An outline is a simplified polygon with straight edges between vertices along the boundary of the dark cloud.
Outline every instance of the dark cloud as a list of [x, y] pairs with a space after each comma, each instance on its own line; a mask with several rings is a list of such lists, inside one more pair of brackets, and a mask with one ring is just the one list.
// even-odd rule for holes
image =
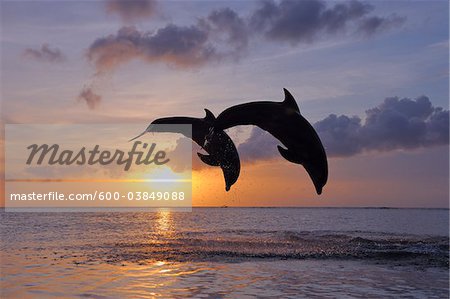
[[261, 32], [270, 40], [283, 41], [295, 44], [302, 42], [312, 42], [322, 33], [333, 34], [344, 32], [352, 25], [352, 31], [363, 33], [370, 35], [380, 30], [403, 24], [404, 19], [394, 16], [388, 18], [376, 16], [368, 16], [369, 13], [373, 11], [373, 6], [369, 4], [360, 2], [355, 0], [341, 3], [337, 3], [330, 7], [323, 1], [317, 0], [306, 0], [302, 1], [288, 0], [284, 0], [277, 2], [270, 0], [266, 0], [261, 2], [260, 6], [253, 14], [250, 19], [250, 24], [254, 31]]
[[[174, 149], [170, 151], [167, 151], [167, 156], [171, 161], [166, 165], [171, 168], [173, 172], [180, 173], [186, 171], [191, 170], [195, 168], [196, 169], [194, 162], [196, 162], [197, 157], [196, 152], [193, 147], [193, 143], [192, 140], [186, 137], [182, 137], [177, 140]], [[190, 156], [188, 161], [186, 158], [188, 154]]]
[[106, 4], [106, 9], [108, 13], [116, 14], [125, 22], [131, 22], [138, 19], [144, 19], [155, 15], [157, 8], [157, 0], [107, 0], [105, 4]]
[[324, 144], [330, 156], [348, 156], [365, 151], [386, 151], [400, 149], [411, 149], [449, 144], [449, 111], [438, 107], [433, 107], [428, 97], [423, 96], [414, 100], [406, 98], [400, 99], [396, 97], [386, 98], [382, 104], [366, 111], [366, 118], [364, 123], [357, 117], [352, 117], [331, 115], [314, 125]]
[[36, 49], [30, 48], [25, 49], [23, 53], [23, 56], [37, 61], [46, 62], [57, 63], [65, 61], [65, 57], [61, 51], [57, 48], [53, 48], [53, 49], [47, 44], [43, 44], [40, 48]]
[[153, 34], [138, 31], [135, 27], [123, 27], [114, 35], [97, 39], [90, 47], [87, 54], [89, 60], [95, 64], [96, 68], [99, 73], [113, 70], [119, 66], [133, 59], [140, 59], [149, 62], [163, 62], [176, 67], [190, 67], [200, 65], [212, 59], [216, 56], [215, 51], [208, 43], [208, 32], [195, 26], [187, 27], [170, 24], [165, 27], [158, 30]]
[[361, 119], [355, 116], [349, 117], [344, 115], [338, 116], [331, 114], [326, 118], [318, 122], [314, 125], [326, 149], [327, 154], [330, 156], [350, 156], [361, 152], [362, 150], [361, 143], [359, 139], [361, 127]]
[[[170, 24], [155, 31], [141, 31], [133, 27], [123, 27], [115, 34], [100, 38], [94, 41], [89, 48], [87, 54], [88, 59], [95, 64], [98, 73], [115, 70], [117, 67], [134, 59], [140, 59], [149, 63], [162, 63], [180, 68], [187, 68], [203, 66], [208, 63], [240, 58], [246, 52], [249, 42], [261, 35], [265, 36], [267, 41], [281, 41], [296, 44], [300, 42], [312, 42], [320, 33], [334, 34], [345, 31], [348, 26], [353, 25], [353, 31], [369, 36], [375, 33], [401, 24], [403, 19], [393, 16], [387, 18], [368, 15], [374, 9], [371, 5], [356, 1], [337, 3], [330, 7], [325, 2], [318, 0], [293, 1], [287, 0], [276, 2], [270, 0], [260, 2], [258, 8], [247, 17], [243, 18], [230, 8], [224, 8], [212, 11], [208, 16], [198, 19], [192, 26], [181, 26], [174, 24]], [[131, 10], [144, 4], [131, 4], [135, 1], [110, 1], [108, 5], [113, 5]]]
[[234, 50], [235, 54], [238, 54], [248, 46], [249, 34], [246, 21], [242, 18], [233, 10], [229, 8], [222, 9], [211, 12], [209, 16], [205, 19], [200, 19], [200, 24], [206, 27], [212, 39], [222, 39], [225, 44], [231, 45], [232, 51]]
[[257, 127], [254, 127], [251, 132], [249, 138], [238, 146], [238, 152], [242, 160], [251, 162], [258, 160], [267, 160], [276, 157], [278, 152], [277, 145], [280, 145], [281, 143], [271, 135], [265, 131]]
[[[175, 172], [179, 173], [190, 170], [201, 170], [210, 167], [202, 162], [196, 153], [208, 154], [189, 138], [183, 137], [178, 139], [175, 146], [173, 150], [167, 151], [167, 155], [170, 159], [170, 161], [167, 165]], [[190, 155], [190, 161], [186, 161], [186, 155]]]
[[359, 24], [358, 28], [358, 32], [366, 36], [371, 36], [379, 32], [388, 30], [395, 27], [401, 26], [405, 22], [405, 18], [394, 14], [394, 15], [382, 18], [384, 17], [375, 16], [364, 18]]
[[[414, 100], [406, 98], [400, 99], [396, 97], [386, 98], [382, 104], [366, 111], [366, 117], [364, 122], [357, 116], [336, 115], [332, 114], [320, 121], [316, 122], [314, 126], [325, 147], [328, 157], [342, 157], [355, 155], [364, 152], [377, 151], [382, 152], [400, 149], [408, 150], [449, 144], [449, 111], [439, 107], [434, 107], [427, 96], [421, 96]], [[243, 160], [250, 160], [269, 159], [279, 156], [275, 146], [281, 143], [264, 131], [255, 127], [247, 141], [239, 145], [238, 150]]]
[[92, 110], [98, 107], [98, 106], [101, 102], [101, 96], [97, 94], [89, 87], [85, 87], [80, 93], [78, 97], [78, 100], [86, 103], [89, 109], [93, 109]]
[[[94, 77], [115, 71], [120, 66], [134, 60], [140, 60], [150, 64], [159, 63], [182, 69], [196, 68], [212, 63], [216, 63], [226, 60], [237, 60], [245, 54], [250, 42], [262, 36], [269, 42], [287, 42], [293, 45], [302, 42], [312, 42], [321, 34], [337, 34], [345, 31], [352, 25], [353, 31], [368, 36], [399, 25], [405, 20], [394, 15], [386, 18], [369, 14], [373, 11], [373, 6], [356, 0], [330, 5], [320, 0], [309, 0], [299, 1], [283, 0], [279, 2], [267, 0], [260, 2], [257, 8], [246, 17], [242, 17], [235, 11], [229, 8], [215, 10], [205, 17], [199, 18], [191, 26], [170, 24], [153, 31], [142, 31], [133, 26], [125, 26], [119, 29], [117, 33], [96, 39], [87, 50], [86, 57], [95, 66], [96, 72]], [[112, 0], [107, 2], [108, 11], [118, 13], [126, 21], [152, 14], [156, 5], [156, 1], [122, 0]], [[100, 100], [85, 100], [90, 107], [96, 107]]]
[[116, 34], [98, 39], [92, 43], [87, 52], [88, 59], [95, 64], [98, 73], [110, 71], [133, 59], [139, 59], [151, 63], [161, 62], [173, 66], [181, 68], [188, 68], [200, 66], [206, 63], [237, 56], [247, 46], [247, 36], [244, 21], [233, 11], [229, 9], [214, 11], [206, 18], [198, 20], [197, 24], [190, 26], [179, 26], [170, 24], [153, 32], [142, 32], [131, 26], [123, 27]]

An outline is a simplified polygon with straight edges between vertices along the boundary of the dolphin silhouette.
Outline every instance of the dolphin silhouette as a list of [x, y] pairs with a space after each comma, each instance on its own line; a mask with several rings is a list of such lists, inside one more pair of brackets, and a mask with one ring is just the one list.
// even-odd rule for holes
[[[149, 132], [168, 132], [179, 133], [190, 138], [204, 149], [209, 155], [198, 153], [197, 154], [204, 163], [211, 166], [220, 166], [222, 170], [225, 179], [226, 191], [229, 191], [231, 187], [238, 179], [240, 172], [240, 159], [236, 148], [230, 137], [222, 130], [216, 130], [206, 143], [205, 139], [214, 123], [215, 117], [213, 113], [207, 109], [204, 109], [206, 113], [205, 118], [179, 117], [169, 117], [156, 119], [148, 126], [144, 132], [129, 141], [136, 139]], [[164, 124], [188, 124], [192, 125], [192, 137], [178, 126], [156, 126]]]
[[206, 138], [208, 139], [215, 134], [215, 130], [221, 131], [239, 125], [255, 125], [268, 132], [280, 141], [287, 148], [284, 148], [278, 145], [278, 149], [281, 155], [290, 162], [303, 165], [310, 177], [315, 187], [317, 194], [322, 194], [322, 189], [328, 180], [328, 167], [326, 154], [320, 139], [311, 124], [301, 115], [297, 104], [294, 98], [287, 89], [283, 89], [285, 96], [284, 101], [280, 102], [262, 101], [246, 103], [230, 107], [219, 114], [214, 123], [212, 132]]

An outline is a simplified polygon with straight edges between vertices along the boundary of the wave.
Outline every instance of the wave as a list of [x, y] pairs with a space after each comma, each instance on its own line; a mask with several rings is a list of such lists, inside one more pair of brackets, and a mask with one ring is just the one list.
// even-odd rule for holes
[[104, 243], [100, 245], [83, 245], [78, 251], [89, 253], [85, 256], [87, 263], [100, 260], [108, 263], [129, 262], [141, 262], [147, 260], [204, 261], [236, 262], [255, 259], [344, 259], [367, 260], [378, 262], [387, 262], [402, 265], [412, 265], [428, 267], [449, 267], [449, 237], [402, 235], [358, 231], [350, 232], [316, 231], [312, 232], [241, 230], [227, 230], [218, 232], [210, 231], [200, 231], [153, 233], [149, 234], [145, 240]]

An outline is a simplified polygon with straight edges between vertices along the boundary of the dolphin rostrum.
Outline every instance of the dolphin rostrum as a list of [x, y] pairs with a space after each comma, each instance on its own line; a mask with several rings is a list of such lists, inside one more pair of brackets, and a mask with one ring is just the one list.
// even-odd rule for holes
[[316, 190], [317, 194], [321, 194], [322, 190], [328, 179], [328, 167], [326, 154], [322, 144], [316, 132], [309, 122], [301, 115], [297, 104], [294, 98], [288, 90], [284, 89], [285, 99], [281, 102], [277, 102], [263, 101], [246, 103], [230, 107], [219, 114], [214, 123], [213, 130], [205, 137], [208, 139], [214, 136], [216, 130], [220, 132], [229, 128], [240, 125], [255, 125], [268, 132], [280, 141], [286, 148], [278, 146], [278, 150], [283, 157], [290, 162], [303, 165], [312, 180]]
[[[129, 141], [136, 139], [148, 132], [168, 132], [179, 133], [190, 138], [204, 149], [209, 155], [198, 153], [197, 154], [204, 163], [213, 166], [220, 166], [223, 172], [226, 187], [226, 191], [229, 191], [231, 186], [237, 181], [240, 173], [240, 159], [236, 148], [230, 137], [222, 130], [215, 130], [214, 135], [209, 138], [207, 143], [205, 139], [214, 123], [215, 117], [211, 111], [205, 108], [206, 116], [203, 118], [181, 117], [169, 117], [156, 119], [147, 127], [145, 131]], [[189, 133], [184, 131], [179, 127], [175, 126], [157, 126], [165, 124], [188, 124], [192, 125], [192, 136], [189, 136]]]

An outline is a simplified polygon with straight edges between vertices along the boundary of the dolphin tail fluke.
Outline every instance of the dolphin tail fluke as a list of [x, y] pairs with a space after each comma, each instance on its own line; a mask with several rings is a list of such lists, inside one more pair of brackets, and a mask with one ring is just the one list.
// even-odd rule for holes
[[148, 132], [146, 131], [143, 132], [137, 136], [129, 140], [128, 142], [132, 141], [142, 136], [146, 133]]
[[299, 113], [300, 113], [299, 108], [294, 97], [291, 94], [286, 88], [283, 88], [285, 96], [285, 98], [283, 102], [283, 104]]
[[203, 162], [208, 165], [213, 166], [219, 166], [220, 163], [219, 163], [218, 159], [214, 158], [210, 155], [206, 155], [199, 153], [197, 153], [197, 154], [202, 161]]

